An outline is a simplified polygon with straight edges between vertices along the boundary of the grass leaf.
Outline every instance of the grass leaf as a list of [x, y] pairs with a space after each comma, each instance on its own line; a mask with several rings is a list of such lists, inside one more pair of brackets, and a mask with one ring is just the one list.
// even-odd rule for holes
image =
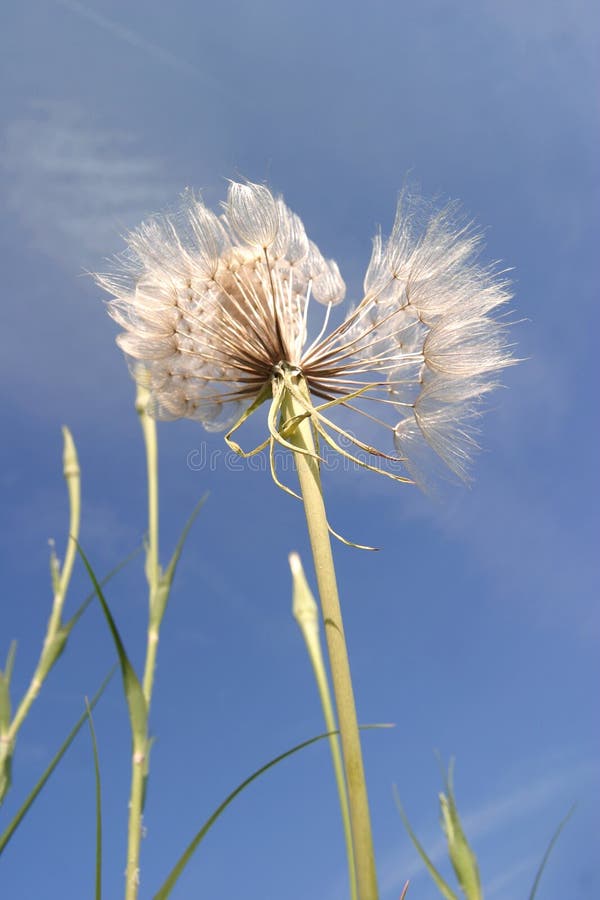
[[[141, 552], [144, 546], [140, 545], [125, 557], [98, 582], [102, 588], [122, 569]], [[89, 593], [76, 611], [64, 626], [70, 632], [74, 626], [84, 613], [96, 596], [96, 590], [94, 589]]]
[[16, 641], [12, 641], [10, 645], [4, 671], [0, 670], [0, 737], [4, 735], [10, 727], [11, 719], [10, 684], [11, 681], [16, 651]]
[[[6, 829], [0, 836], [0, 854], [1, 854], [30, 808], [62, 758], [70, 746], [88, 717], [87, 709], [81, 716], [61, 746], [32, 790]], [[116, 670], [116, 665], [109, 673], [92, 699], [89, 703], [89, 710], [93, 709], [99, 700]]]
[[[276, 757], [261, 767], [237, 786], [216, 809], [193, 838], [161, 887], [154, 896], [152, 900], [166, 900], [193, 854], [209, 830], [233, 800], [249, 785], [267, 771], [287, 758], [317, 742], [326, 739], [339, 732], [335, 731], [321, 734], [302, 742]], [[370, 725], [361, 727], [361, 729], [392, 727], [388, 725]]]
[[147, 733], [147, 705], [140, 682], [128, 657], [122, 640], [99, 583], [87, 558], [81, 546], [77, 544], [79, 552], [92, 582], [101, 605], [115, 645], [121, 670], [124, 691], [128, 707], [134, 747], [146, 753]]
[[405, 812], [401, 804], [396, 787], [394, 785], [394, 796], [396, 805], [405, 827], [412, 841], [415, 848], [419, 854], [431, 876], [443, 897], [447, 900], [458, 900], [457, 896], [437, 870], [431, 861], [412, 828]]
[[186, 540], [190, 530], [209, 495], [205, 494], [198, 502], [194, 508], [185, 525], [176, 546], [170, 561], [166, 569], [160, 578], [159, 588], [154, 607], [152, 610], [152, 618], [153, 624], [157, 627], [160, 623], [164, 614], [170, 591], [180, 557]]
[[575, 803], [560, 823], [552, 836], [539, 866], [528, 900], [534, 900], [542, 875], [554, 847], [563, 829], [572, 815], [575, 809]]
[[101, 900], [102, 886], [102, 804], [101, 785], [99, 759], [97, 743], [91, 708], [86, 697], [86, 712], [89, 726], [92, 745], [95, 779], [96, 817], [96, 856], [95, 879], [95, 900]]
[[451, 862], [463, 893], [468, 900], [482, 900], [483, 896], [477, 859], [469, 844], [463, 829], [456, 802], [454, 790], [454, 760], [451, 759], [448, 768], [448, 772], [443, 774], [447, 794], [441, 793], [439, 796], [443, 830], [447, 840], [448, 850]]

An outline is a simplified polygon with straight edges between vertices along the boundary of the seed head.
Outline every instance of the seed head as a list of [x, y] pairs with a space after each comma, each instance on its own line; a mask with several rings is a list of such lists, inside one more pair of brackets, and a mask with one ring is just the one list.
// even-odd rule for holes
[[[336, 449], [340, 433], [370, 457], [390, 460], [393, 446], [411, 477], [422, 483], [433, 451], [453, 473], [466, 480], [471, 456], [477, 446], [474, 427], [482, 399], [495, 385], [495, 373], [511, 363], [504, 324], [494, 314], [510, 299], [506, 282], [494, 268], [477, 262], [482, 238], [460, 215], [454, 203], [437, 212], [407, 193], [401, 195], [389, 239], [377, 234], [364, 282], [364, 296], [335, 328], [327, 331], [331, 309], [345, 298], [345, 286], [335, 261], [325, 259], [307, 235], [300, 218], [264, 185], [231, 183], [220, 218], [189, 190], [183, 195], [179, 212], [151, 218], [128, 236], [128, 251], [118, 259], [118, 275], [97, 275], [97, 280], [114, 298], [107, 304], [110, 315], [124, 328], [116, 341], [138, 370], [143, 367], [153, 415], [161, 419], [193, 418], [210, 430], [225, 430], [269, 396], [286, 371], [302, 379], [308, 394], [307, 409], [316, 430]], [[388, 447], [376, 448], [343, 429], [329, 417], [342, 407], [389, 433]], [[309, 312], [319, 307], [324, 310], [322, 328], [309, 340]]]

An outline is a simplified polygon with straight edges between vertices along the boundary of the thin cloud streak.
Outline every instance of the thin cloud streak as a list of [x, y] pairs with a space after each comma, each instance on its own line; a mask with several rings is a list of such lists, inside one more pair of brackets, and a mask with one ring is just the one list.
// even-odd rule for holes
[[17, 217], [31, 234], [37, 247], [59, 263], [76, 266], [78, 270], [99, 260], [99, 255], [120, 244], [119, 232], [126, 230], [167, 202], [176, 192], [165, 176], [161, 162], [139, 152], [131, 135], [118, 130], [104, 131], [91, 125], [82, 110], [76, 105], [63, 102], [37, 102], [28, 115], [11, 122], [6, 128], [3, 152], [0, 161], [8, 176], [6, 190], [9, 203]]
[[508, 894], [501, 894], [503, 891], [522, 875], [531, 875], [532, 882], [540, 862], [540, 858], [532, 853], [519, 861], [509, 868], [501, 872], [501, 874], [487, 884], [485, 894], [486, 898], [502, 896], [508, 897]]
[[191, 64], [165, 49], [146, 39], [137, 33], [110, 18], [95, 11], [74, 0], [55, 0], [55, 2], [72, 12], [86, 19], [121, 40], [138, 49], [142, 50], [161, 62], [187, 75], [204, 77], [202, 73]]

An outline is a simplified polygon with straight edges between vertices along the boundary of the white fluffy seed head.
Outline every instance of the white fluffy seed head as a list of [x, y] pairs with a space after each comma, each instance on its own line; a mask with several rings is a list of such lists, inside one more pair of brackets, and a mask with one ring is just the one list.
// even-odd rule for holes
[[274, 242], [279, 228], [279, 217], [278, 204], [268, 188], [264, 186], [250, 183], [244, 184], [230, 182], [227, 201], [224, 206], [228, 222], [236, 236], [243, 242], [249, 245], [266, 249]]
[[314, 279], [312, 283], [312, 292], [315, 299], [320, 303], [324, 305], [336, 305], [344, 299], [346, 288], [337, 265], [334, 260], [327, 260], [324, 264], [324, 268]]
[[[176, 212], [148, 220], [129, 236], [127, 251], [118, 259], [117, 274], [96, 276], [101, 286], [114, 296], [107, 309], [123, 330], [117, 340], [137, 372], [142, 366], [156, 418], [196, 418], [209, 430], [225, 429], [259, 395], [281, 361], [300, 368], [314, 399], [328, 403], [333, 415], [340, 407], [387, 432], [413, 479], [425, 483], [433, 456], [461, 478], [466, 478], [476, 443], [476, 425], [482, 399], [496, 385], [496, 373], [511, 363], [505, 326], [494, 315], [509, 299], [507, 284], [492, 267], [479, 264], [480, 236], [452, 204], [439, 211], [404, 192], [400, 198], [389, 239], [377, 233], [364, 283], [364, 297], [334, 330], [325, 331], [330, 308], [344, 300], [345, 286], [336, 262], [326, 259], [307, 236], [301, 219], [263, 185], [230, 183], [223, 216], [218, 217], [188, 190]], [[311, 298], [328, 309], [319, 336], [309, 341]]]

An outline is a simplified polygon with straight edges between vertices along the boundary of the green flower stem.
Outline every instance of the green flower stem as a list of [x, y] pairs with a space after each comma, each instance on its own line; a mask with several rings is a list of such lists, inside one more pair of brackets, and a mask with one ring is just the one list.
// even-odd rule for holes
[[329, 742], [341, 811], [346, 849], [351, 900], [358, 900], [355, 864], [347, 791], [339, 739], [337, 725], [321, 648], [318, 608], [305, 577], [300, 557], [294, 552], [288, 557], [293, 579], [293, 614], [302, 633], [313, 670], [322, 707], [326, 727], [329, 734]]
[[[141, 376], [137, 386], [136, 407], [144, 438], [147, 468], [148, 502], [148, 538], [145, 570], [149, 588], [149, 619], [142, 687], [148, 711], [151, 703], [162, 613], [158, 608], [160, 591], [161, 573], [159, 560], [158, 454], [156, 424], [147, 412], [148, 394]], [[126, 876], [126, 900], [137, 900], [139, 888], [139, 875], [143, 809], [145, 793], [145, 785], [148, 769], [149, 737], [147, 733], [134, 739], [132, 762], [129, 809], [128, 842]]]
[[[305, 510], [323, 616], [341, 739], [348, 792], [359, 896], [360, 900], [377, 900], [378, 893], [368, 800], [357, 718], [349, 663], [326, 514], [322, 492], [318, 459], [314, 456], [315, 448], [310, 417], [306, 417], [306, 408], [286, 389], [282, 404], [283, 420], [299, 417], [297, 426], [287, 439], [298, 448], [295, 459]], [[306, 386], [301, 376], [298, 377], [297, 391], [310, 402]]]
[[63, 427], [64, 448], [63, 459], [63, 473], [67, 486], [69, 498], [70, 517], [69, 528], [69, 538], [65, 555], [65, 560], [61, 571], [58, 588], [58, 601], [55, 601], [52, 612], [51, 623], [55, 631], [59, 627], [63, 607], [71, 577], [73, 567], [77, 552], [77, 542], [79, 538], [80, 520], [80, 470], [74, 441], [68, 428]]
[[11, 756], [18, 732], [39, 693], [45, 679], [64, 647], [68, 634], [63, 628], [61, 619], [77, 550], [77, 542], [79, 537], [81, 505], [80, 492], [80, 470], [75, 445], [69, 429], [63, 426], [64, 449], [63, 454], [63, 472], [69, 496], [69, 535], [64, 563], [60, 572], [56, 557], [52, 554], [53, 585], [54, 591], [52, 607], [48, 622], [42, 651], [28, 688], [23, 696], [8, 730], [3, 737], [2, 744], [7, 754]]
[[142, 813], [144, 797], [144, 788], [147, 769], [147, 762], [145, 749], [137, 749], [134, 744], [131, 781], [129, 811], [128, 842], [126, 877], [126, 883], [125, 900], [137, 900], [139, 888], [140, 877], [139, 872], [140, 851], [142, 832]]
[[147, 413], [148, 392], [144, 387], [138, 386], [136, 401], [136, 407], [143, 433], [146, 452], [148, 495], [148, 543], [146, 561], [146, 576], [149, 584], [150, 600], [149, 625], [147, 639], [146, 657], [143, 680], [143, 690], [149, 709], [153, 686], [159, 637], [160, 620], [157, 614], [157, 600], [159, 593], [161, 575], [158, 556], [159, 532], [158, 469], [158, 453], [156, 423]]

